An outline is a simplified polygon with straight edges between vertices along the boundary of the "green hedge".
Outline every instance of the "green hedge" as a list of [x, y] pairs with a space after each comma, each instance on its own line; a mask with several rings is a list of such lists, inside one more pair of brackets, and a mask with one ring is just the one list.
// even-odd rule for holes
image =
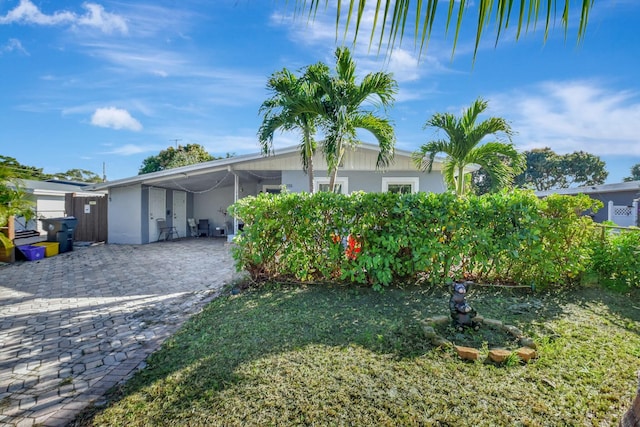
[[354, 193], [347, 196], [329, 193], [287, 193], [279, 195], [263, 194], [242, 199], [231, 207], [232, 214], [245, 223], [244, 231], [236, 240], [234, 255], [239, 269], [246, 269], [256, 279], [311, 281], [341, 281], [372, 285], [378, 289], [389, 284], [424, 280], [435, 284], [463, 278], [484, 281], [515, 283], [543, 287], [553, 284], [575, 284], [589, 267], [594, 245], [589, 244], [597, 234], [591, 218], [579, 214], [585, 210], [598, 208], [599, 203], [585, 196], [550, 196], [542, 201], [529, 191], [515, 191], [461, 198], [449, 193], [440, 194], [422, 193], [403, 195], [388, 193]]
[[640, 287], [640, 230], [636, 227], [632, 227], [628, 230], [608, 229], [603, 229], [601, 237], [593, 241], [593, 270], [598, 276], [599, 281], [608, 286], [621, 289], [627, 289], [633, 287]]

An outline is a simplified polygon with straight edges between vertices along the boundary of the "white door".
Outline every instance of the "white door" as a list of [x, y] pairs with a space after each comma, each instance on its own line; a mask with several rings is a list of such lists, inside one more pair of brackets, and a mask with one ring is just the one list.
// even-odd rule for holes
[[149, 243], [158, 240], [159, 230], [158, 231], [157, 219], [164, 219], [166, 222], [166, 189], [153, 188], [149, 188]]
[[187, 229], [186, 206], [186, 201], [187, 197], [186, 192], [182, 191], [173, 191], [173, 225], [178, 233], [178, 236], [183, 237], [187, 237]]

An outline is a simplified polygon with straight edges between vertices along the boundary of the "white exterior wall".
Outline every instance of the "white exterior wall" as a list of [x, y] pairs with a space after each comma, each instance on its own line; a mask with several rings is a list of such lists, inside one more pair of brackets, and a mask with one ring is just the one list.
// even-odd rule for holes
[[113, 244], [142, 244], [142, 232], [141, 228], [142, 220], [142, 190], [140, 185], [115, 188], [109, 190], [108, 215], [108, 243]]
[[[43, 218], [48, 218], [65, 217], [65, 196], [63, 195], [61, 196], [38, 196], [36, 209], [38, 218], [45, 217]], [[41, 228], [41, 224], [39, 224], [39, 229]]]
[[15, 220], [15, 230], [36, 230], [41, 234], [47, 234], [43, 229], [42, 222], [38, 219], [47, 218], [54, 218], [66, 216], [65, 209], [65, 198], [64, 194], [58, 195], [33, 195], [33, 194], [28, 197], [34, 202], [35, 218], [24, 224], [24, 218], [18, 216]]
[[[233, 204], [233, 187], [226, 186], [204, 193], [194, 194], [194, 204], [193, 216], [196, 222], [201, 219], [208, 219], [210, 227], [213, 231], [217, 227], [225, 227], [225, 223], [234, 219], [228, 214], [225, 216], [220, 210], [226, 211], [229, 206]], [[240, 193], [239, 197], [246, 197], [247, 188], [244, 193]]]

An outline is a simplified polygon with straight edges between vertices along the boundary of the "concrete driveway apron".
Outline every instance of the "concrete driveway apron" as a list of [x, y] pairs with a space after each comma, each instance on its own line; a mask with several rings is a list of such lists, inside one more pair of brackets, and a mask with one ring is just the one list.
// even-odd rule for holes
[[36, 425], [52, 426], [65, 425], [89, 403], [100, 402], [109, 388], [125, 380], [144, 365], [144, 360], [191, 315], [197, 312], [232, 280], [235, 271], [228, 246], [223, 240], [203, 238], [179, 240], [142, 245], [103, 245], [81, 248], [37, 261], [25, 262], [0, 267], [0, 425]]

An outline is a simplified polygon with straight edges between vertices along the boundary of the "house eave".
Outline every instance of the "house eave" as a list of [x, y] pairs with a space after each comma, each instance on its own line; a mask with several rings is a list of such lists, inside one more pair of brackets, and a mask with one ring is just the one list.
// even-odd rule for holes
[[557, 189], [541, 191], [537, 191], [535, 194], [539, 197], [544, 197], [553, 194], [569, 195], [586, 194], [595, 194], [617, 192], [640, 190], [640, 181], [631, 181], [627, 182], [589, 186], [578, 187]]
[[[268, 159], [271, 157], [280, 157], [299, 153], [299, 146], [291, 146], [275, 150], [272, 154], [266, 156], [259, 152], [210, 161], [161, 171], [144, 174], [122, 179], [96, 184], [87, 188], [87, 190], [94, 191], [102, 191], [117, 187], [123, 187], [135, 185], [150, 185], [162, 183], [172, 178], [181, 179], [186, 177], [225, 171], [231, 171], [235, 169], [239, 169], [240, 165], [260, 160]], [[380, 150], [377, 145], [366, 143], [361, 143], [358, 148], [376, 152]], [[396, 149], [394, 154], [409, 157], [413, 154], [409, 151]], [[441, 164], [444, 159], [440, 157], [436, 157], [436, 163]], [[392, 164], [389, 168], [380, 170], [393, 170]]]

